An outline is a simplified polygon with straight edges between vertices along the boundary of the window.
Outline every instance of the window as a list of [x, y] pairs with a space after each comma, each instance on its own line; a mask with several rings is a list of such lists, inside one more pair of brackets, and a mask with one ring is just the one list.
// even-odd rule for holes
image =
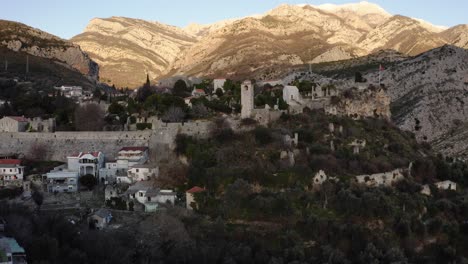
[[147, 197], [147, 200], [150, 202], [151, 201], [151, 197]]
[[142, 197], [143, 197], [143, 192], [139, 192], [139, 196]]
[[139, 171], [139, 169], [136, 169], [137, 174]]

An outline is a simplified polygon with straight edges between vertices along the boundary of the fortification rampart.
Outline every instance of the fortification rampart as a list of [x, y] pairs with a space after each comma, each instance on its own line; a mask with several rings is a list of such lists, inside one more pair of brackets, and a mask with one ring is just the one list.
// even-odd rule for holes
[[139, 131], [137, 132], [67, 132], [45, 133], [0, 133], [0, 153], [5, 154], [10, 153], [30, 155], [33, 149], [39, 146], [41, 147], [37, 149], [45, 150], [44, 157], [45, 159], [62, 161], [66, 161], [67, 155], [81, 151], [100, 151], [104, 152], [107, 158], [113, 158], [119, 149], [125, 146], [150, 146], [150, 141], [156, 143], [159, 141], [152, 131]]

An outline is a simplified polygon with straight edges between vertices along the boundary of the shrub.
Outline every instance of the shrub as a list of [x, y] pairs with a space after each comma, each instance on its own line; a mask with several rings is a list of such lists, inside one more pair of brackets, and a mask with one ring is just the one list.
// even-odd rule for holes
[[79, 183], [84, 186], [88, 188], [90, 190], [94, 189], [93, 188], [97, 183], [97, 181], [94, 175], [90, 174], [86, 174], [88, 175], [81, 176], [79, 179]]
[[137, 130], [141, 130], [150, 129], [152, 128], [152, 124], [150, 123], [139, 123], [136, 125], [137, 129]]
[[254, 133], [257, 144], [258, 143], [262, 145], [265, 145], [270, 143], [273, 141], [273, 137], [271, 131], [267, 128], [262, 126], [258, 126], [260, 127], [255, 128]]

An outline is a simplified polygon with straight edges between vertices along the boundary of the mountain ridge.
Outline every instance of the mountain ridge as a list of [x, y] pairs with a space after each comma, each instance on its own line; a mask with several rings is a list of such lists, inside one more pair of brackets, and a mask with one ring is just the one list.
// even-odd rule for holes
[[[382, 49], [391, 49], [410, 55], [415, 55], [446, 44], [466, 46], [465, 30], [442, 29], [423, 20], [397, 15], [390, 14], [378, 5], [363, 1], [358, 3], [341, 5], [297, 5], [283, 4], [260, 15], [254, 15], [237, 19], [229, 19], [206, 25], [191, 24], [183, 28], [137, 19], [118, 17], [93, 19], [82, 34], [73, 37], [72, 41], [79, 45], [93, 57], [102, 67], [103, 80], [121, 87], [137, 88], [143, 81], [147, 72], [152, 78], [159, 79], [166, 78], [172, 75], [192, 75], [196, 77], [205, 77], [226, 76], [232, 78], [255, 78], [259, 72], [272, 71], [281, 71], [281, 68], [303, 64], [342, 60], [367, 55]], [[148, 22], [153, 25], [142, 31], [134, 29], [140, 24], [145, 26]], [[116, 19], [121, 21], [103, 30], [97, 30]], [[167, 39], [162, 41], [147, 39], [143, 41], [149, 35], [154, 36], [158, 39]], [[106, 48], [106, 43], [111, 45], [112, 49]], [[101, 36], [109, 38], [106, 42]]]

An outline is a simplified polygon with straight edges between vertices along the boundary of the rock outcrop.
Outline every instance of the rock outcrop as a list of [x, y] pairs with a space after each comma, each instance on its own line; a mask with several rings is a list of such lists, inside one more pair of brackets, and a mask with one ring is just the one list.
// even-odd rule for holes
[[387, 93], [385, 88], [370, 86], [368, 89], [361, 90], [354, 88], [343, 91], [339, 96], [332, 98], [330, 106], [326, 107], [325, 111], [330, 114], [341, 116], [348, 116], [356, 119], [370, 117], [381, 118], [389, 120], [391, 119], [390, 103], [390, 98]]
[[468, 25], [459, 25], [442, 32], [440, 35], [447, 40], [450, 44], [463, 48], [468, 49]]
[[[400, 128], [413, 132], [419, 141], [436, 142], [437, 150], [450, 154], [453, 142], [450, 138], [456, 138], [456, 134], [462, 135], [460, 130], [468, 120], [468, 98], [467, 94], [468, 82], [468, 51], [464, 49], [447, 45], [397, 63], [382, 72], [382, 81], [389, 89], [389, 94], [392, 99], [392, 112], [394, 120]], [[377, 80], [377, 72], [364, 76], [369, 80]], [[468, 148], [466, 141], [457, 143], [464, 145], [464, 149]]]
[[161, 75], [174, 60], [183, 50], [196, 42], [197, 37], [177, 27], [165, 25], [160, 23], [121, 17], [113, 17], [105, 19], [94, 18], [88, 25], [83, 33], [70, 39], [89, 53], [92, 58], [101, 66], [101, 80], [110, 84], [114, 84], [119, 87], [137, 88], [145, 81], [147, 72], [153, 78]]
[[82, 51], [78, 45], [72, 43], [45, 32], [20, 23], [2, 20], [0, 20], [0, 45], [14, 51], [21, 51], [36, 56], [53, 60], [67, 65], [74, 69], [75, 69], [97, 81], [99, 77], [99, 67], [86, 53]]
[[263, 79], [275, 78], [288, 72], [291, 67], [312, 63], [342, 60], [367, 55], [382, 49], [392, 49], [408, 55], [416, 55], [448, 43], [452, 43], [461, 46], [465, 45], [463, 28], [441, 32], [442, 28], [421, 20], [397, 15], [393, 16], [377, 5], [364, 1], [356, 4], [336, 5], [282, 5], [264, 14], [238, 19], [231, 19], [208, 25], [191, 24], [183, 29], [147, 21], [117, 17], [92, 20], [83, 34], [72, 38], [101, 65], [103, 79], [109, 83], [133, 88], [140, 85], [147, 71], [153, 78], [162, 79], [177, 75], [204, 77], [254, 78]]

